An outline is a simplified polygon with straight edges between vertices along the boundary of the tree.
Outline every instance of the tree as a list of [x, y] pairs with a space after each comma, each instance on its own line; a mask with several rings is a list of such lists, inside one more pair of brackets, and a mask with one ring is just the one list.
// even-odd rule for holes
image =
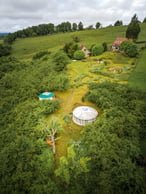
[[76, 50], [78, 51], [75, 51], [73, 56], [74, 58], [75, 59], [80, 60], [84, 58], [85, 56], [84, 52], [80, 50]]
[[132, 18], [131, 17], [131, 22], [138, 21], [138, 17], [137, 14], [134, 14]]
[[95, 28], [96, 26], [96, 30], [97, 29], [101, 27], [101, 23], [99, 22], [97, 22]]
[[77, 25], [78, 24], [74, 23], [72, 25], [72, 31], [77, 31]]
[[78, 25], [78, 30], [83, 30], [84, 28], [83, 27], [83, 23], [80, 21]]
[[129, 40], [130, 39], [136, 40], [137, 39], [140, 32], [140, 27], [137, 15], [136, 14], [132, 17], [131, 22], [128, 26], [127, 30], [126, 31], [126, 36]]
[[10, 54], [11, 48], [11, 46], [10, 45], [0, 44], [0, 58], [2, 56], [6, 56]]
[[57, 100], [45, 100], [47, 101], [42, 101], [40, 102], [41, 106], [42, 114], [47, 115], [48, 115], [56, 111], [60, 108], [60, 102]]
[[137, 45], [135, 43], [128, 41], [123, 41], [120, 46], [120, 50], [124, 51], [124, 53], [128, 55], [130, 57], [135, 57], [137, 54], [138, 53], [137, 49]]
[[80, 193], [85, 193], [84, 190], [84, 186], [86, 182], [86, 176], [89, 171], [88, 166], [87, 166], [90, 159], [89, 157], [79, 157], [75, 151], [75, 147], [76, 146], [72, 145], [67, 149], [67, 157], [63, 156], [60, 158], [60, 162], [59, 166], [55, 172], [55, 173], [58, 178], [59, 176], [60, 184], [64, 185], [65, 184], [68, 191], [67, 193], [76, 193], [80, 191]]
[[146, 16], [143, 21], [143, 23], [146, 23]]
[[17, 38], [16, 33], [11, 33], [7, 35], [4, 39], [4, 43], [8, 44], [12, 44], [16, 39]]
[[60, 71], [64, 70], [64, 69], [69, 62], [69, 59], [66, 54], [62, 51], [58, 51], [54, 56], [53, 61], [55, 64], [55, 69], [56, 71]]
[[91, 83], [89, 86], [89, 91], [87, 95], [88, 99], [99, 107], [104, 110], [104, 112], [100, 119], [97, 119], [94, 124], [85, 126], [83, 135], [81, 141], [80, 146], [80, 150], [79, 154], [83, 156], [87, 156], [92, 158], [89, 162], [88, 184], [89, 186], [85, 189], [88, 194], [92, 189], [92, 193], [136, 193], [144, 193], [145, 186], [144, 185], [144, 174], [141, 167], [136, 161], [137, 161], [140, 155], [140, 150], [138, 145], [138, 141], [139, 137], [138, 133], [141, 121], [137, 118], [137, 114], [141, 113], [131, 109], [131, 105], [137, 107], [137, 102], [133, 103], [135, 98], [141, 98], [137, 92], [130, 89], [126, 86], [110, 83], [104, 83], [100, 84], [98, 83]]
[[104, 49], [104, 52], [108, 50], [108, 47], [106, 42], [103, 42], [102, 45]]
[[93, 26], [94, 25], [89, 25], [86, 29], [90, 30], [93, 29], [94, 29]]
[[119, 26], [123, 25], [123, 22], [119, 20], [117, 20], [114, 25], [115, 26]]
[[53, 155], [54, 154], [56, 153], [56, 147], [55, 143], [59, 138], [60, 140], [60, 137], [56, 137], [59, 133], [63, 131], [63, 129], [59, 122], [55, 120], [52, 120], [52, 121], [49, 126], [46, 126], [43, 130], [45, 135], [47, 135], [47, 139], [46, 140], [48, 144], [52, 146]]
[[[79, 50], [79, 48], [78, 44], [72, 43], [74, 42], [68, 42], [70, 43], [66, 43], [63, 49], [66, 53], [67, 53], [68, 57], [73, 58], [74, 52], [78, 50]], [[76, 40], [77, 40], [77, 39], [76, 38]]]
[[93, 46], [91, 50], [92, 55], [95, 56], [102, 54], [104, 50], [104, 47], [101, 45], [97, 44]]

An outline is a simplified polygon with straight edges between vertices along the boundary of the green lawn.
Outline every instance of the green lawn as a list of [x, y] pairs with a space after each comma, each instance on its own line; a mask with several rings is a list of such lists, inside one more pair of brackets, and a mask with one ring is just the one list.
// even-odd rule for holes
[[137, 60], [136, 64], [136, 68], [135, 69], [131, 75], [129, 79], [129, 84], [131, 87], [139, 89], [143, 91], [146, 91], [146, 49], [145, 49]]

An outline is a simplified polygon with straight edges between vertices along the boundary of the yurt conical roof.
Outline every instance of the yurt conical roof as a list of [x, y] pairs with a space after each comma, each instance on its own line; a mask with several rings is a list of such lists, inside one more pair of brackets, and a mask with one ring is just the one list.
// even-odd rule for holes
[[98, 116], [98, 112], [93, 108], [88, 106], [82, 106], [75, 108], [73, 111], [73, 120], [76, 124], [81, 125], [85, 125], [87, 123], [91, 123], [95, 121], [97, 116]]
[[41, 99], [46, 99], [53, 98], [54, 97], [54, 93], [52, 92], [44, 92], [40, 94], [39, 97]]

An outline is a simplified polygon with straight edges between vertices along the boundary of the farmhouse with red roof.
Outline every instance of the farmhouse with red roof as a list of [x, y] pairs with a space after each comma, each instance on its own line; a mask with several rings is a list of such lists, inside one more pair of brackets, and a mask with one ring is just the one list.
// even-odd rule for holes
[[122, 37], [117, 38], [113, 43], [112, 46], [112, 50], [119, 50], [119, 48], [122, 42], [127, 40], [129, 39]]

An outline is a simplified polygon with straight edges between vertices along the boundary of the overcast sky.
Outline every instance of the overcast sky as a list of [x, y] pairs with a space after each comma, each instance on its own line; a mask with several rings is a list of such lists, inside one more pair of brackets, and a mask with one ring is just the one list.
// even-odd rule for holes
[[146, 0], [0, 0], [0, 32], [13, 32], [27, 27], [36, 25], [44, 23], [52, 23], [56, 25], [62, 22], [68, 21], [72, 23], [75, 22], [78, 24], [82, 20], [83, 25], [87, 27], [87, 26], [91, 25], [95, 26], [96, 22], [101, 22], [102, 26], [106, 26], [112, 24], [112, 25], [118, 20], [122, 20], [124, 25], [130, 23], [131, 17], [136, 13], [138, 16], [138, 18], [141, 22], [146, 16]]

